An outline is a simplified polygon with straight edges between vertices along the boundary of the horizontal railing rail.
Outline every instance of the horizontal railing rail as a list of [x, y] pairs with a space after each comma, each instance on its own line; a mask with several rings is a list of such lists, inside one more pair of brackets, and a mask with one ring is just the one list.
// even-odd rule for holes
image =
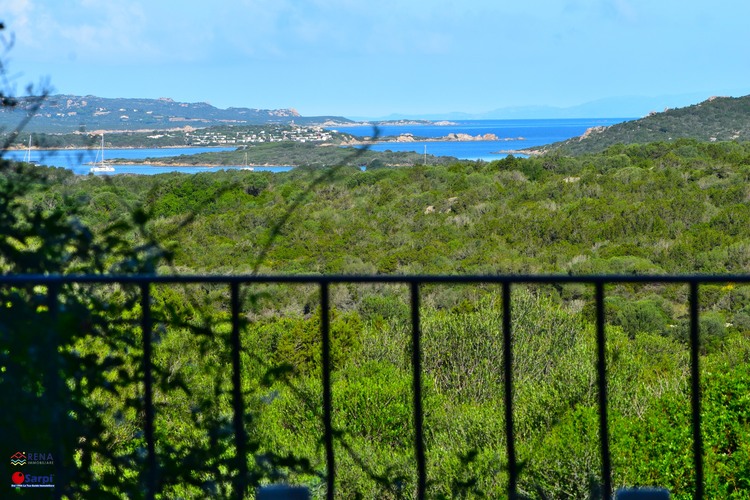
[[689, 287], [691, 406], [694, 471], [695, 479], [693, 497], [699, 499], [704, 497], [703, 452], [701, 418], [699, 350], [699, 285], [722, 283], [750, 283], [750, 275], [721, 275], [471, 275], [406, 275], [402, 276], [338, 275], [232, 275], [12, 275], [0, 276], [0, 286], [20, 286], [39, 285], [47, 287], [49, 308], [54, 314], [61, 286], [71, 284], [127, 284], [140, 286], [141, 324], [143, 336], [143, 367], [144, 433], [147, 453], [146, 466], [147, 498], [153, 498], [158, 492], [158, 474], [154, 425], [155, 421], [152, 341], [151, 286], [163, 284], [214, 284], [227, 286], [230, 294], [233, 428], [238, 472], [235, 483], [237, 497], [242, 498], [247, 494], [247, 438], [244, 428], [244, 403], [241, 388], [242, 375], [240, 366], [241, 340], [241, 287], [256, 284], [305, 284], [318, 286], [320, 291], [322, 353], [322, 399], [326, 470], [326, 496], [333, 499], [336, 491], [334, 433], [332, 422], [330, 288], [333, 284], [376, 283], [406, 284], [410, 289], [412, 360], [412, 392], [414, 439], [418, 498], [425, 498], [427, 485], [427, 469], [423, 426], [420, 297], [420, 286], [430, 284], [500, 284], [502, 289], [503, 378], [504, 384], [505, 430], [508, 477], [507, 493], [510, 499], [518, 497], [519, 464], [516, 457], [513, 404], [513, 359], [511, 294], [513, 284], [585, 284], [594, 286], [597, 353], [597, 379], [602, 498], [611, 498], [613, 488], [608, 417], [605, 314], [605, 286], [615, 284], [683, 284]]

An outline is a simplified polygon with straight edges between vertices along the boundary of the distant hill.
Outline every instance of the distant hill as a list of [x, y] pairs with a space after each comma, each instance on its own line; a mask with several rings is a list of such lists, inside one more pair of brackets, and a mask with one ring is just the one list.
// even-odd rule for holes
[[607, 127], [596, 127], [588, 130], [583, 136], [532, 149], [538, 151], [562, 150], [571, 154], [581, 154], [599, 152], [618, 143], [627, 144], [663, 141], [668, 142], [683, 138], [689, 138], [707, 142], [722, 141], [750, 141], [750, 96], [742, 97], [712, 97], [700, 103], [682, 108], [666, 110], [637, 120], [624, 122]]
[[481, 119], [539, 119], [570, 118], [631, 118], [642, 117], [653, 111], [681, 107], [706, 99], [711, 94], [703, 93], [695, 93], [691, 94], [669, 95], [652, 97], [638, 96], [623, 96], [604, 98], [568, 107], [534, 106], [523, 106], [502, 108], [482, 114]]
[[[352, 123], [347, 118], [328, 116], [320, 117], [304, 117], [292, 109], [279, 109], [273, 110], [238, 108], [219, 109], [207, 103], [181, 103], [168, 98], [153, 99], [105, 98], [90, 96], [54, 95], [47, 98], [25, 128], [29, 132], [65, 133], [80, 130], [158, 130], [178, 128], [188, 126], [199, 128], [218, 125], [260, 125], [268, 123], [294, 124], [305, 125], [331, 123]], [[7, 130], [16, 126], [29, 111], [31, 104], [23, 99], [15, 109], [0, 109], [0, 126]]]
[[[687, 106], [693, 103], [702, 101], [713, 94], [708, 92], [693, 92], [693, 93], [652, 96], [616, 96], [589, 101], [572, 106], [560, 107], [545, 105], [527, 105], [503, 107], [479, 113], [450, 112], [434, 114], [410, 114], [396, 113], [380, 118], [369, 118], [350, 116], [350, 118], [361, 121], [410, 119], [433, 120], [498, 120], [596, 118], [624, 118], [633, 119], [644, 116], [653, 111]], [[744, 95], [745, 91], [733, 89], [724, 93], [724, 95]]]

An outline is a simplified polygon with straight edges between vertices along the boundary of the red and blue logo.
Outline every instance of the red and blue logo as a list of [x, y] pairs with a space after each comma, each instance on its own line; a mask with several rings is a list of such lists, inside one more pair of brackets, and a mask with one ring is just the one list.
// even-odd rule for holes
[[36, 475], [25, 473], [20, 471], [16, 471], [11, 476], [11, 480], [12, 482], [11, 487], [16, 488], [54, 488], [54, 475], [51, 474], [47, 475]]

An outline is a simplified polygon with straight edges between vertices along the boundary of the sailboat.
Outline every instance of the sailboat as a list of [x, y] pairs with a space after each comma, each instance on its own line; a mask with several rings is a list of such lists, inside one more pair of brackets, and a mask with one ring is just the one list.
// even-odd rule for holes
[[31, 163], [31, 151], [32, 137], [30, 134], [29, 139], [29, 143], [28, 148], [23, 161], [26, 163]]
[[110, 165], [106, 165], [104, 161], [104, 134], [102, 134], [101, 140], [100, 161], [90, 168], [90, 172], [94, 173], [95, 172], [114, 172], [115, 168]]
[[27, 150], [25, 154], [24, 155], [23, 162], [24, 162], [31, 165], [39, 165], [39, 162], [37, 160], [33, 160], [32, 161], [31, 156], [32, 136], [30, 134], [29, 138], [29, 142]]
[[254, 168], [248, 165], [248, 156], [246, 151], [245, 154], [245, 163], [244, 167], [241, 168], [241, 170], [248, 171], [254, 171]]

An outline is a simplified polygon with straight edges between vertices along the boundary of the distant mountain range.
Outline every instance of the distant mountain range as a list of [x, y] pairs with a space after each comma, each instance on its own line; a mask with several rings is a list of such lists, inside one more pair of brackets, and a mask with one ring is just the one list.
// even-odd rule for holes
[[[303, 117], [293, 109], [280, 109], [272, 110], [241, 108], [220, 109], [206, 103], [181, 103], [168, 98], [153, 99], [105, 98], [91, 96], [53, 95], [43, 100], [40, 107], [24, 129], [29, 132], [42, 132], [65, 133], [83, 129], [88, 130], [161, 130], [190, 126], [196, 128], [220, 125], [259, 125], [268, 123], [283, 124], [295, 123], [302, 125], [352, 123], [347, 118], [333, 116]], [[5, 108], [0, 111], [0, 126], [5, 130], [13, 129], [32, 108], [32, 101], [21, 99], [18, 106], [12, 109]]]
[[[672, 95], [654, 96], [623, 96], [600, 99], [569, 107], [539, 106], [519, 106], [505, 107], [482, 113], [471, 113], [453, 112], [438, 114], [405, 115], [397, 113], [377, 118], [368, 118], [372, 121], [377, 120], [418, 119], [427, 120], [481, 120], [504, 119], [550, 119], [573, 118], [638, 118], [669, 108], [684, 107], [704, 100], [715, 94], [705, 92]], [[731, 91], [723, 95], [743, 95], [745, 92]], [[356, 120], [365, 120], [365, 118], [351, 117]]]
[[579, 154], [600, 152], [608, 147], [619, 143], [624, 144], [643, 143], [661, 141], [672, 141], [682, 138], [687, 138], [710, 142], [721, 141], [750, 141], [750, 96], [742, 97], [712, 97], [698, 104], [651, 114], [641, 119], [619, 123], [608, 127], [596, 127], [587, 131], [583, 136], [533, 149], [540, 151], [559, 149], [572, 154]]

